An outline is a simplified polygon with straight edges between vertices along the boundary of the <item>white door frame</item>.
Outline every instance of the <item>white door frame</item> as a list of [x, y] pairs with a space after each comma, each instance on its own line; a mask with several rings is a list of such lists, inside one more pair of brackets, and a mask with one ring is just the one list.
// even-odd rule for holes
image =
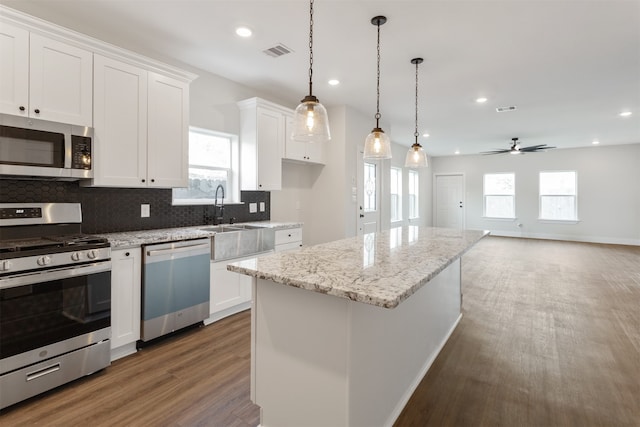
[[381, 222], [382, 216], [381, 212], [382, 208], [382, 178], [383, 162], [378, 160], [367, 161], [376, 165], [376, 212], [366, 213], [362, 210], [364, 203], [364, 165], [365, 161], [363, 158], [364, 144], [358, 144], [356, 155], [356, 181], [357, 193], [355, 210], [356, 220], [356, 235], [364, 235], [364, 221], [368, 219], [375, 219], [376, 227], [376, 233], [382, 230]]
[[464, 172], [451, 172], [449, 173], [433, 173], [433, 189], [432, 187], [433, 195], [433, 204], [432, 211], [433, 225], [436, 226], [437, 222], [437, 205], [438, 201], [437, 198], [437, 178], [440, 176], [462, 176], [462, 228], [465, 229], [466, 227], [466, 181]]

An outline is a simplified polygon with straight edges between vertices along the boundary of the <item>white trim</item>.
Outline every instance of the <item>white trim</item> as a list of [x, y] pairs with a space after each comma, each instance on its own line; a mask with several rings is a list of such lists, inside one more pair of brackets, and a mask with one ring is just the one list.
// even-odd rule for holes
[[581, 222], [579, 219], [566, 219], [568, 220], [560, 219], [553, 219], [539, 218], [536, 220], [540, 223], [547, 223], [551, 224], [555, 223], [566, 224], [577, 224]]
[[155, 72], [189, 83], [196, 79], [198, 75], [138, 54], [78, 32], [21, 12], [0, 4], [0, 21], [8, 22], [27, 30], [61, 42], [85, 49], [97, 54], [121, 61]]
[[595, 243], [606, 244], [623, 245], [640, 246], [640, 238], [615, 238], [603, 236], [566, 235], [545, 233], [536, 233], [516, 232], [500, 230], [491, 230], [491, 236], [525, 238], [549, 240], [574, 241], [574, 242]]
[[517, 220], [517, 217], [493, 217], [483, 216], [481, 217], [485, 220], [494, 221], [513, 222]]

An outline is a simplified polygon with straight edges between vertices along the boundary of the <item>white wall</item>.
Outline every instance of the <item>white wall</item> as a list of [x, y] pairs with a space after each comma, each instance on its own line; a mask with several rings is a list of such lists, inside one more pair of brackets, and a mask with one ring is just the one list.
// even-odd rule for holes
[[[465, 199], [466, 229], [487, 229], [498, 235], [640, 245], [640, 144], [614, 146], [600, 146], [572, 149], [559, 149], [519, 156], [502, 155], [486, 156], [481, 155], [440, 157], [431, 159], [432, 173], [465, 173]], [[552, 170], [576, 170], [578, 179], [578, 212], [579, 222], [575, 224], [542, 222], [538, 220], [538, 172]], [[494, 220], [483, 218], [483, 174], [498, 172], [516, 172], [516, 221]]]

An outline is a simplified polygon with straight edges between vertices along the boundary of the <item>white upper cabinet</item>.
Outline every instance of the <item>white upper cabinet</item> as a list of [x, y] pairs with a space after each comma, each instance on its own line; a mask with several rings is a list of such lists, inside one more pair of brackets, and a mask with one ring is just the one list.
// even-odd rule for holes
[[168, 188], [188, 186], [188, 138], [189, 116], [189, 87], [187, 83], [149, 71], [148, 88], [148, 145], [147, 149], [148, 185], [152, 187], [159, 187]]
[[241, 130], [240, 134], [241, 152], [241, 190], [258, 190], [263, 191], [280, 190], [282, 181], [282, 160], [284, 153], [284, 149], [286, 129], [286, 118], [291, 111], [270, 102], [257, 98], [252, 98], [238, 103], [241, 114]]
[[0, 63], [0, 112], [84, 126], [92, 126], [92, 52], [19, 28], [3, 22], [0, 28], [0, 52], [2, 59]]
[[147, 175], [147, 70], [95, 54], [94, 63], [94, 120], [95, 124], [94, 139], [94, 177], [91, 184], [98, 186], [145, 187]]
[[188, 112], [189, 88], [188, 83], [165, 76], [119, 61], [96, 54], [94, 83], [95, 151], [94, 178], [87, 184], [95, 186], [172, 188], [187, 186], [188, 166]]
[[23, 29], [15, 27], [5, 23], [0, 23], [0, 68], [0, 112], [10, 114], [27, 116], [29, 103], [29, 32]]
[[325, 143], [311, 143], [296, 141], [291, 138], [291, 134], [293, 129], [293, 114], [286, 116], [285, 149], [284, 159], [307, 163], [321, 164], [325, 164], [324, 151]]

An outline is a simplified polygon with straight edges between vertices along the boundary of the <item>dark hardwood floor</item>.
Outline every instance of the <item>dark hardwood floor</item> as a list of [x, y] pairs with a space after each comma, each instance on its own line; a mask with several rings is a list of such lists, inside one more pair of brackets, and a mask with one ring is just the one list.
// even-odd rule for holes
[[[640, 426], [640, 247], [490, 237], [483, 240], [463, 257], [463, 318], [394, 426]], [[250, 317], [247, 311], [206, 327], [195, 329], [157, 344], [119, 361], [101, 372], [2, 411], [0, 426], [256, 426], [259, 422], [259, 408], [249, 402]]]

